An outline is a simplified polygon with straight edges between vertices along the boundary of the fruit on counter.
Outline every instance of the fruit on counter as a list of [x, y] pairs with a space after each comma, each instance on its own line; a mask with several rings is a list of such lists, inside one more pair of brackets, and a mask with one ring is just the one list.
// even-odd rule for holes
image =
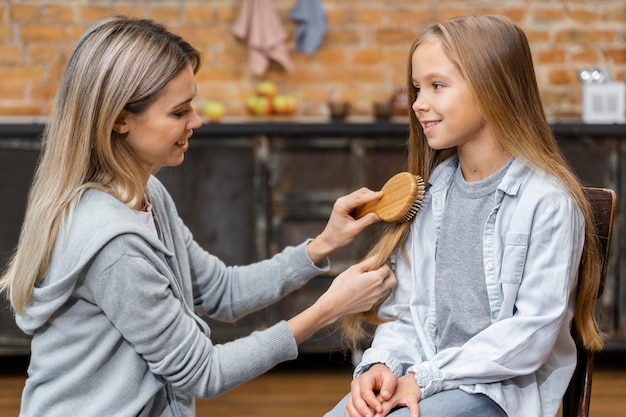
[[274, 82], [268, 81], [262, 81], [256, 86], [254, 94], [246, 99], [245, 106], [247, 113], [256, 116], [268, 116], [273, 114], [278, 115], [289, 115], [294, 113], [296, 109], [296, 97], [286, 94], [278, 94], [278, 89]]
[[273, 113], [281, 115], [285, 115], [294, 113], [296, 108], [296, 101], [295, 97], [288, 95], [282, 95], [280, 94], [273, 97], [272, 102], [272, 109]]
[[271, 114], [272, 110], [272, 100], [265, 96], [256, 95], [258, 96], [252, 96], [247, 98], [246, 103], [246, 108], [249, 113], [256, 116], [263, 116]]
[[220, 102], [214, 101], [210, 101], [205, 104], [203, 111], [204, 115], [208, 121], [213, 122], [220, 122], [224, 114], [225, 110], [224, 105]]
[[277, 88], [274, 82], [268, 81], [262, 81], [257, 85], [256, 89], [256, 93], [258, 96], [262, 96], [270, 98], [273, 98], [277, 93]]

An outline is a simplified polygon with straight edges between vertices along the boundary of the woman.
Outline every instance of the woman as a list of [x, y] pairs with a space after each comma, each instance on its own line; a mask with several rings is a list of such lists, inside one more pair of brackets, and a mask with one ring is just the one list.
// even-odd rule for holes
[[327, 255], [352, 241], [364, 228], [378, 220], [375, 215], [356, 221], [347, 214], [356, 206], [381, 196], [364, 188], [337, 200], [325, 229], [317, 237], [250, 266], [228, 267], [198, 246], [176, 212], [172, 198], [152, 174], [157, 168], [182, 164], [192, 130], [202, 124], [192, 105], [196, 90], [194, 76], [200, 65], [201, 55], [184, 40], [151, 21], [112, 16], [95, 23], [77, 42], [68, 60], [43, 139], [43, 153], [37, 169], [17, 250], [1, 280], [1, 288], [7, 292], [20, 327], [32, 336], [31, 360], [22, 399], [21, 416], [194, 416], [194, 397], [213, 397], [268, 370], [277, 363], [297, 357], [297, 344], [341, 316], [369, 309], [395, 285], [395, 277], [387, 267], [373, 268], [371, 259], [350, 268], [335, 279], [329, 289], [312, 306], [291, 319], [224, 345], [212, 345], [209, 326], [197, 314], [206, 313], [213, 318], [231, 320], [271, 303], [328, 268]]
[[[431, 25], [414, 42], [409, 53], [408, 78], [409, 101], [412, 105], [408, 151], [408, 170], [423, 177], [428, 185], [421, 208], [412, 223], [392, 227], [375, 248], [380, 264], [390, 258], [399, 283], [379, 311], [382, 322], [355, 372], [350, 393], [327, 416], [409, 416], [556, 417], [561, 400], [576, 365], [576, 348], [569, 329], [573, 318], [587, 348], [597, 351], [603, 342], [592, 313], [598, 286], [598, 253], [591, 210], [577, 179], [564, 160], [551, 133], [541, 102], [528, 43], [523, 31], [508, 19], [496, 16], [464, 16]], [[346, 329], [357, 336], [362, 322], [354, 316]]]

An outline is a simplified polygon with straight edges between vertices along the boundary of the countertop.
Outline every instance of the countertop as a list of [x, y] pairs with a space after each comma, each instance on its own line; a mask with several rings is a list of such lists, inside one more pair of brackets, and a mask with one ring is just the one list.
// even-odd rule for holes
[[[316, 135], [331, 136], [338, 136], [347, 135], [368, 137], [389, 135], [396, 136], [408, 133], [408, 119], [404, 117], [396, 117], [382, 122], [366, 116], [354, 116], [341, 121], [332, 121], [325, 118], [306, 118], [284, 117], [254, 118], [225, 118], [219, 123], [205, 123], [199, 128], [194, 130], [194, 136], [199, 139], [209, 139], [213, 137], [224, 137], [262, 135], [298, 136], [304, 134], [308, 136]], [[551, 122], [551, 128], [556, 136], [597, 136], [617, 138], [626, 138], [626, 124], [586, 124], [579, 120], [561, 120]], [[37, 139], [42, 132], [46, 122], [46, 117], [0, 117], [0, 140], [31, 139]]]

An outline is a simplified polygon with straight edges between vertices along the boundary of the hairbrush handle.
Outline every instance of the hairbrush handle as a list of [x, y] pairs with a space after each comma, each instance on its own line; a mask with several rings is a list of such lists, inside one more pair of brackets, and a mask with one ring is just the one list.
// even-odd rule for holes
[[420, 176], [416, 176], [408, 172], [400, 172], [389, 179], [383, 186], [381, 190], [383, 194], [379, 200], [373, 201], [356, 208], [352, 214], [354, 218], [358, 219], [370, 212], [375, 212], [384, 222], [405, 222], [411, 219], [418, 211], [423, 197], [425, 188], [424, 183]]

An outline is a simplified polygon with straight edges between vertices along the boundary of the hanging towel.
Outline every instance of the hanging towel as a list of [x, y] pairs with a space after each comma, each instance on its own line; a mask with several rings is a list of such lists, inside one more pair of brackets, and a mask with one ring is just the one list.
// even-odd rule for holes
[[292, 67], [285, 43], [287, 36], [271, 0], [243, 0], [242, 8], [239, 16], [232, 29], [233, 34], [248, 44], [248, 59], [251, 70], [255, 75], [260, 76], [264, 74], [268, 68], [270, 59], [275, 61], [289, 72]]
[[327, 25], [326, 15], [323, 8], [321, 0], [298, 0], [290, 13], [290, 17], [298, 23], [295, 35], [295, 50], [299, 52], [310, 54], [314, 53], [322, 44]]

